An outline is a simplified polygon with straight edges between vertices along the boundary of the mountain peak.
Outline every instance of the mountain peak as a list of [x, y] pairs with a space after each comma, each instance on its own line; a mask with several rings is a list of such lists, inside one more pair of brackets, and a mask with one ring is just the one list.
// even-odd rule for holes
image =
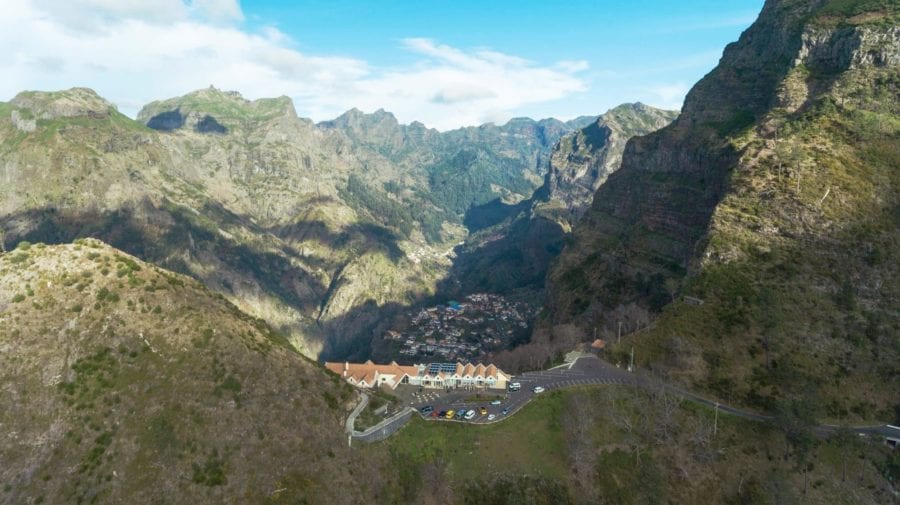
[[229, 129], [242, 128], [247, 125], [286, 116], [296, 118], [296, 113], [292, 100], [286, 96], [248, 100], [236, 91], [224, 91], [211, 87], [193, 91], [182, 96], [154, 102], [146, 105], [137, 115], [137, 119], [154, 129], [165, 130], [175, 130], [189, 123], [193, 125], [210, 124], [214, 121], [217, 126], [210, 130], [200, 129], [201, 133], [209, 131], [223, 133]]
[[9, 102], [16, 107], [30, 110], [35, 117], [42, 119], [53, 119], [63, 117], [77, 117], [81, 116], [100, 117], [108, 117], [110, 110], [115, 110], [115, 106], [101, 97], [92, 89], [81, 87], [75, 87], [67, 90], [50, 92], [38, 91], [29, 91], [21, 92]]

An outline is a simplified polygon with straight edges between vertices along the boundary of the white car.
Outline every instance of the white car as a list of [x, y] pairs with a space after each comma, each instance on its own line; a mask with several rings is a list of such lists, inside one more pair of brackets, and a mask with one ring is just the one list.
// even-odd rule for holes
[[545, 391], [545, 388], [544, 388], [540, 386], [537, 386], [533, 388], [533, 393], [541, 393]]
[[490, 421], [494, 420], [496, 417], [496, 415], [494, 414], [490, 414], [489, 416], [488, 414], [487, 420]]
[[465, 415], [465, 419], [470, 420], [474, 418], [476, 414], [477, 413], [473, 410], [469, 410]]

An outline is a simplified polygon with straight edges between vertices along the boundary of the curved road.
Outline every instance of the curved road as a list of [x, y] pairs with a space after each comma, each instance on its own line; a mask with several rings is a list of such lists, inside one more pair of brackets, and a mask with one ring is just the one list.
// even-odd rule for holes
[[[453, 421], [478, 424], [500, 421], [516, 412], [540, 393], [534, 393], [533, 388], [539, 386], [548, 391], [570, 387], [589, 385], [633, 385], [646, 388], [663, 388], [667, 391], [738, 417], [759, 421], [771, 421], [772, 417], [737, 409], [667, 384], [644, 374], [634, 374], [615, 367], [594, 356], [585, 356], [579, 358], [568, 366], [542, 371], [526, 372], [513, 378], [511, 382], [520, 382], [521, 391], [496, 393], [500, 396], [505, 396], [500, 405], [491, 405], [487, 402], [475, 403], [462, 401], [470, 392], [454, 393], [448, 394], [436, 402], [423, 401], [410, 405], [417, 409], [427, 404], [433, 406], [436, 412], [451, 409], [457, 411], [461, 409], [478, 411], [483, 405], [489, 413], [495, 415], [494, 421], [488, 421], [487, 416], [478, 415], [470, 421], [449, 420], [423, 416], [430, 420]], [[858, 426], [843, 427], [832, 425], [821, 425], [816, 428], [817, 434], [824, 435], [845, 429], [855, 433], [880, 436], [900, 440], [900, 427], [890, 425]], [[508, 414], [502, 415], [503, 409], [508, 409]], [[488, 395], [494, 394], [488, 391]]]

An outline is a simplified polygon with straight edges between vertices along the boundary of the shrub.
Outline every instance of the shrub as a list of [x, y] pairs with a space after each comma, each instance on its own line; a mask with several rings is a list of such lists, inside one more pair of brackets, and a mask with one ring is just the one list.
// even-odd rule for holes
[[24, 252], [20, 252], [18, 253], [13, 255], [9, 257], [10, 262], [14, 264], [18, 264], [22, 263], [27, 260], [30, 256], [26, 253]]
[[216, 450], [214, 450], [203, 464], [197, 463], [192, 463], [193, 475], [192, 479], [194, 483], [201, 484], [212, 487], [225, 484], [228, 481], [225, 475], [224, 462], [220, 459]]
[[24, 300], [25, 299], [25, 295], [21, 294], [17, 294], [12, 298], [12, 302], [14, 303], [18, 303]]

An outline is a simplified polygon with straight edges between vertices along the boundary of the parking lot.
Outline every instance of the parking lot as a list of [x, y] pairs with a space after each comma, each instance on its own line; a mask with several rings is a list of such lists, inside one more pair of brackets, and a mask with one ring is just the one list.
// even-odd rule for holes
[[[422, 416], [428, 420], [454, 421], [478, 424], [499, 421], [513, 414], [530, 401], [534, 396], [547, 393], [534, 393], [534, 387], [542, 387], [547, 392], [561, 388], [592, 385], [618, 385], [634, 383], [634, 377], [625, 371], [603, 362], [595, 357], [582, 357], [575, 361], [569, 369], [565, 367], [545, 371], [527, 372], [514, 377], [511, 381], [521, 383], [521, 389], [515, 392], [487, 389], [475, 391], [453, 390], [432, 390], [409, 387], [399, 392], [408, 405], [418, 410], [426, 406], [431, 406], [434, 413], [451, 410], [455, 412], [473, 410], [477, 413], [472, 420], [459, 419], [456, 415], [452, 420], [430, 414]], [[498, 405], [491, 404], [489, 399], [478, 402], [465, 401], [477, 394], [490, 397], [498, 396], [502, 399]], [[481, 407], [485, 407], [486, 413], [482, 415], [480, 411]]]

